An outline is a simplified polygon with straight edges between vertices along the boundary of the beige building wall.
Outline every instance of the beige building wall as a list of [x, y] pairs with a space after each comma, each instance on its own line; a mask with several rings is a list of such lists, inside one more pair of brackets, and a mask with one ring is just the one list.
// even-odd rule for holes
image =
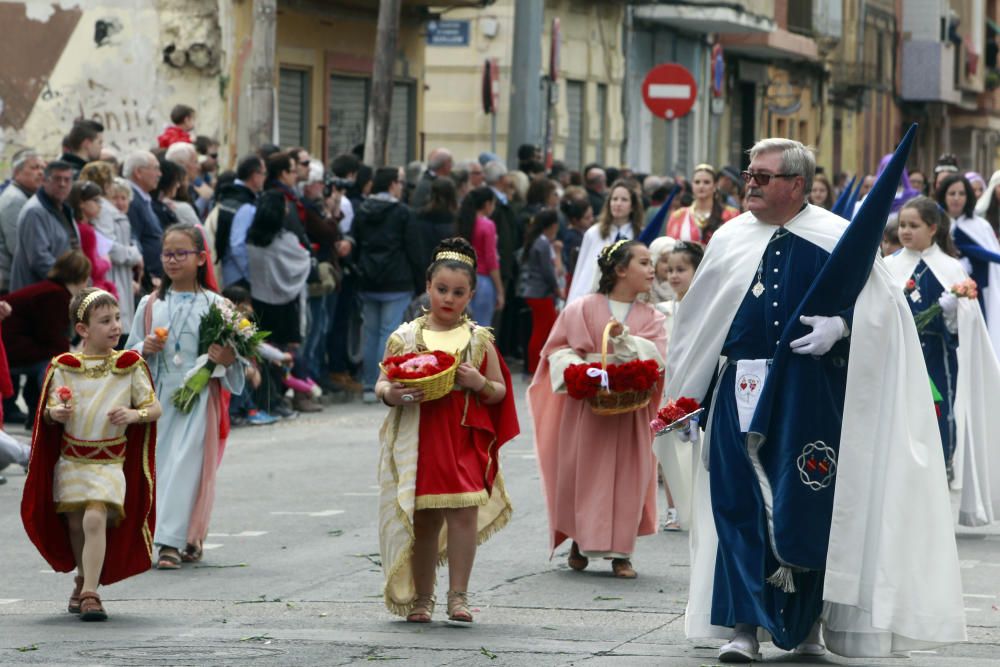
[[[491, 118], [482, 111], [481, 83], [484, 60], [497, 57], [500, 71], [499, 112], [497, 116], [497, 154], [505, 156], [509, 115], [511, 54], [513, 49], [513, 0], [500, 0], [482, 10], [457, 10], [448, 12], [445, 18], [471, 20], [469, 47], [426, 47], [426, 59], [423, 128], [427, 152], [438, 145], [451, 149], [458, 160], [472, 158], [490, 149]], [[561, 53], [557, 104], [555, 108], [554, 158], [563, 160], [569, 129], [569, 116], [566, 106], [566, 79], [584, 82], [584, 98], [582, 162], [597, 161], [618, 165], [624, 131], [624, 122], [621, 109], [621, 84], [624, 72], [624, 56], [621, 42], [625, 8], [622, 3], [576, 0], [547, 0], [545, 4], [545, 25], [541, 44], [543, 71], [548, 72], [552, 18], [558, 16], [561, 23]], [[607, 84], [607, 112], [603, 118], [597, 115], [597, 84]], [[602, 130], [604, 134], [604, 151], [600, 157], [597, 152]]]

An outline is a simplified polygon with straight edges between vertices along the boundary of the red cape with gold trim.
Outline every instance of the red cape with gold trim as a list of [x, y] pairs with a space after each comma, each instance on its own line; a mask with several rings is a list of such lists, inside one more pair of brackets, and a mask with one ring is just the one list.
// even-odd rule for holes
[[[152, 562], [152, 541], [155, 522], [155, 450], [156, 432], [155, 423], [131, 424], [126, 429], [127, 445], [124, 466], [126, 492], [123, 507], [126, 515], [117, 526], [108, 523], [107, 546], [100, 584], [108, 585], [150, 569]], [[68, 572], [77, 568], [65, 521], [56, 513], [53, 495], [53, 479], [54, 467], [59, 458], [63, 428], [62, 424], [48, 424], [42, 416], [49, 391], [53, 368], [51, 364], [46, 373], [32, 439], [30, 462], [21, 505], [22, 522], [29, 537], [40, 553], [55, 571]], [[115, 366], [123, 370], [141, 362], [145, 373], [150, 373], [138, 352], [126, 351], [119, 356]], [[80, 361], [70, 354], [63, 354], [53, 361], [66, 366], [79, 367]]]

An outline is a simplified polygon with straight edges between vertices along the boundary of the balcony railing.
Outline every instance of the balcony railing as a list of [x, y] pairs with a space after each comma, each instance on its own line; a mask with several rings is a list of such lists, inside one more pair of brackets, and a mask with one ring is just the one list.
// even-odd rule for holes
[[831, 65], [831, 83], [836, 88], [866, 88], [879, 86], [884, 83], [880, 78], [876, 64], [863, 62], [838, 62]]

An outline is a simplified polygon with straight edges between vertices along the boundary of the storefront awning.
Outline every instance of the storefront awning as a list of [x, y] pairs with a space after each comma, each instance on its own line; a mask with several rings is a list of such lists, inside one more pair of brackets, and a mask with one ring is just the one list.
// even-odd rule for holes
[[775, 23], [770, 17], [752, 12], [735, 3], [711, 3], [641, 5], [634, 8], [634, 18], [638, 20], [680, 29], [690, 32], [703, 34], [720, 33], [748, 33], [769, 32], [775, 28]]

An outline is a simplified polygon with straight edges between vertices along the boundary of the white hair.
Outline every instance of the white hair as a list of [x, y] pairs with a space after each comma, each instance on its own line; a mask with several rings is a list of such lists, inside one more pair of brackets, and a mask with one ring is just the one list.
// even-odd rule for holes
[[182, 166], [186, 165], [191, 159], [197, 159], [198, 154], [194, 145], [186, 142], [175, 142], [168, 147], [164, 156], [166, 160], [176, 163]]
[[487, 163], [483, 168], [486, 183], [490, 185], [494, 185], [500, 181], [507, 173], [507, 168], [503, 163], [494, 160]]
[[135, 170], [138, 168], [150, 166], [156, 159], [155, 155], [148, 151], [142, 150], [138, 150], [129, 154], [126, 158], [123, 165], [123, 173], [124, 177], [131, 180]]
[[804, 179], [804, 194], [808, 195], [811, 189], [816, 169], [815, 156], [811, 149], [800, 142], [784, 138], [769, 138], [758, 141], [749, 151], [750, 160], [753, 161], [759, 155], [766, 153], [781, 152], [781, 172], [785, 174], [801, 175]]
[[308, 184], [312, 184], [325, 181], [325, 169], [323, 163], [318, 160], [314, 159], [309, 161], [309, 170], [306, 182]]
[[12, 172], [15, 176], [26, 167], [29, 162], [33, 159], [41, 159], [41, 156], [33, 149], [28, 148], [15, 153], [12, 160]]

